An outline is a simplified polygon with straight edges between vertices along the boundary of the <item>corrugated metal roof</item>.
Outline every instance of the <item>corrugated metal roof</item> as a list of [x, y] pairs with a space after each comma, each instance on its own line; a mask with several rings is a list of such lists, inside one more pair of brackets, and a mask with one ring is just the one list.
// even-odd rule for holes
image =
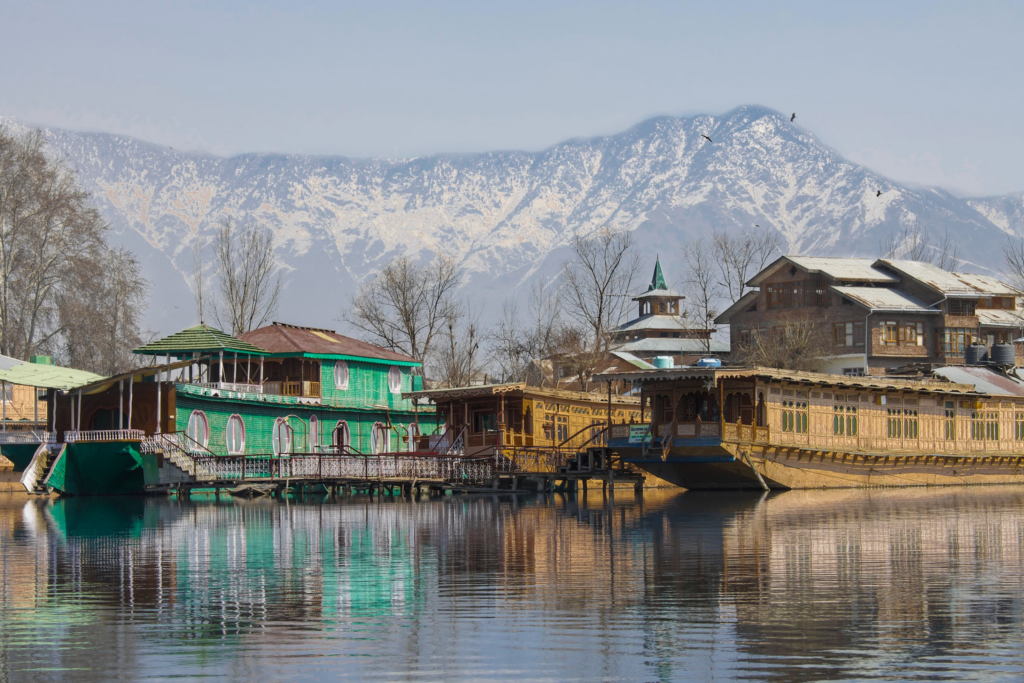
[[876, 263], [883, 264], [943, 295], [956, 297], [1003, 296], [1019, 296], [1021, 292], [991, 276], [975, 274], [948, 272], [929, 263], [908, 260], [880, 259]]
[[927, 306], [924, 302], [898, 289], [878, 287], [834, 286], [830, 289], [869, 309], [929, 313], [942, 313], [939, 309]]
[[7, 370], [15, 366], [25, 363], [26, 361], [3, 355], [0, 355], [0, 370]]
[[207, 325], [200, 324], [133, 350], [135, 354], [158, 355], [185, 356], [195, 353], [236, 353], [250, 355], [267, 355], [266, 350]]
[[748, 286], [759, 286], [769, 276], [788, 263], [814, 274], [820, 273], [830, 278], [840, 281], [895, 283], [898, 279], [882, 271], [872, 267], [874, 260], [866, 258], [843, 258], [799, 256], [783, 256], [757, 274], [748, 282]]
[[682, 330], [699, 330], [706, 329], [688, 319], [677, 316], [652, 314], [631, 320], [623, 324], [616, 329], [619, 331], [623, 331], [645, 330], [652, 329], [656, 330], [661, 329], [669, 331]]
[[1024, 311], [1020, 310], [990, 309], [976, 309], [976, 315], [979, 319], [981, 326], [986, 327], [1024, 328]]
[[298, 326], [277, 322], [240, 335], [241, 339], [266, 349], [273, 354], [296, 354], [303, 353], [330, 356], [342, 356], [373, 359], [414, 364], [420, 364], [416, 359], [369, 343], [341, 335], [331, 330]]
[[613, 350], [610, 354], [628, 363], [634, 367], [639, 369], [646, 370], [654, 369], [653, 365], [627, 352]]
[[956, 383], [974, 385], [977, 392], [994, 396], [1024, 396], [1024, 382], [1013, 378], [983, 366], [949, 366], [933, 370], [934, 374]]
[[[616, 346], [615, 350], [631, 353], [654, 353], [673, 354], [682, 353], [686, 355], [708, 353], [705, 340], [677, 338], [644, 338], [635, 340]], [[710, 353], [727, 353], [731, 350], [729, 343], [715, 340], [710, 340]]]
[[86, 371], [51, 365], [46, 365], [23, 362], [8, 369], [0, 371], [0, 380], [19, 385], [66, 390], [78, 388], [103, 379], [103, 376]]
[[685, 298], [683, 294], [673, 291], [675, 290], [665, 289], [650, 290], [634, 297], [631, 300], [638, 301], [650, 298], [670, 298], [681, 299]]

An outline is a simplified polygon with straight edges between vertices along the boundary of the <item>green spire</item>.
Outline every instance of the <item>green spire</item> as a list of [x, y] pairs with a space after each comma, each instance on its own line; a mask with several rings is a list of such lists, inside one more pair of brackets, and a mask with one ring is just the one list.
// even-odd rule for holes
[[648, 291], [659, 290], [667, 290], [668, 288], [661, 269], [660, 262], [660, 257], [656, 257], [656, 264], [651, 284]]

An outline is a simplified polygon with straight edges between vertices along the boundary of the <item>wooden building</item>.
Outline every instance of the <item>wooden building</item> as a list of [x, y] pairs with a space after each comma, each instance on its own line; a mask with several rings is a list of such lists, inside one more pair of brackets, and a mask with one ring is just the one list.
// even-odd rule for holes
[[[1010, 343], [1020, 337], [1024, 324], [1024, 313], [1017, 305], [1022, 293], [990, 276], [948, 272], [927, 263], [909, 260], [783, 256], [758, 273], [746, 284], [753, 288], [716, 319], [716, 323], [729, 325], [733, 358], [760, 336], [786, 334], [787, 325], [805, 322], [823, 326], [832, 343], [827, 371], [847, 375], [879, 375], [910, 364], [941, 366], [964, 364], [967, 347], [976, 342], [988, 346]], [[1024, 362], [1024, 346], [1016, 344], [1016, 357]]]
[[438, 439], [447, 438], [453, 443], [461, 439], [467, 456], [493, 455], [500, 451], [520, 449], [556, 449], [574, 453], [585, 446], [604, 444], [604, 429], [609, 424], [635, 424], [641, 421], [639, 398], [538, 388], [521, 383], [419, 391], [404, 394], [407, 399], [431, 399], [436, 405], [437, 437], [421, 437], [420, 450], [434, 450]]

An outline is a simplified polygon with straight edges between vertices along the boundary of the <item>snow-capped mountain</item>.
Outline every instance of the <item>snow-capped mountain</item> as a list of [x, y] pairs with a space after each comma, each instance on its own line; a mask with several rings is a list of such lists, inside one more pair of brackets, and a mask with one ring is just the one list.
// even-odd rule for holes
[[658, 252], [671, 280], [682, 280], [681, 251], [687, 238], [706, 236], [712, 230], [777, 230], [785, 253], [877, 256], [879, 242], [889, 233], [916, 222], [925, 233], [949, 229], [960, 242], [961, 256], [975, 269], [999, 270], [998, 248], [1005, 234], [1024, 234], [1024, 195], [963, 200], [937, 188], [907, 188], [845, 159], [787, 117], [762, 107], [744, 106], [720, 116], [657, 117], [616, 135], [567, 141], [538, 152], [516, 151], [389, 160], [250, 153], [230, 158], [174, 150], [111, 134], [44, 130], [53, 148], [68, 159], [112, 226], [115, 240], [140, 254], [153, 285], [149, 323], [163, 334], [196, 322], [190, 286], [195, 240], [209, 240], [214, 226], [225, 216], [262, 222], [273, 229], [286, 284], [279, 320], [334, 327], [355, 286], [399, 253], [428, 258], [439, 252], [455, 255], [468, 271], [466, 292], [485, 314], [519, 285], [557, 272], [571, 236], [609, 226], [634, 231], [651, 261]]

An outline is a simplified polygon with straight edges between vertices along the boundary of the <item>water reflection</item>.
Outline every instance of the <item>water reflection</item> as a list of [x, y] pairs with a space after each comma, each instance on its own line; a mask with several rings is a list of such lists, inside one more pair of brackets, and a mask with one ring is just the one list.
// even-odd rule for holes
[[944, 490], [790, 492], [770, 495], [648, 492], [643, 499], [494, 498], [469, 496], [418, 502], [360, 499], [287, 501], [173, 501], [141, 498], [75, 499], [0, 504], [0, 680], [104, 680], [203, 676], [250, 680], [374, 678], [683, 680], [744, 677], [759, 680], [1020, 678], [1022, 671], [1022, 490], [1011, 487]]

